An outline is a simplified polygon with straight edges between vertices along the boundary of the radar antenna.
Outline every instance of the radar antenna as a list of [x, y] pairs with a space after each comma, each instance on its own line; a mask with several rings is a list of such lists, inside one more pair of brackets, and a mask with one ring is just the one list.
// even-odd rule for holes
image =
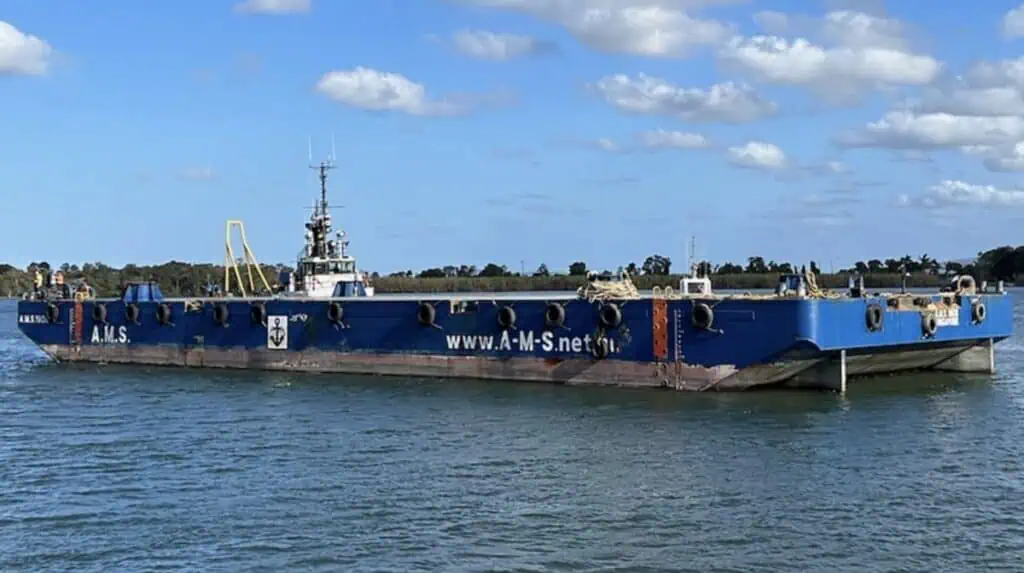
[[314, 164], [312, 156], [312, 148], [311, 137], [309, 141], [309, 167], [318, 171], [318, 177], [320, 184], [321, 197], [319, 206], [319, 214], [323, 216], [327, 215], [328, 208], [326, 182], [327, 182], [327, 171], [336, 168], [336, 154], [334, 136], [332, 135], [331, 153], [325, 161], [321, 161], [318, 165]]

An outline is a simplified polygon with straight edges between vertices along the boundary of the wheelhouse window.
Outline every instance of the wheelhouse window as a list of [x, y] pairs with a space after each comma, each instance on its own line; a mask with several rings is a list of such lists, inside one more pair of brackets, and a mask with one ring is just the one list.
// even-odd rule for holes
[[353, 271], [353, 263], [350, 261], [335, 261], [330, 263], [330, 272], [335, 273], [348, 273]]

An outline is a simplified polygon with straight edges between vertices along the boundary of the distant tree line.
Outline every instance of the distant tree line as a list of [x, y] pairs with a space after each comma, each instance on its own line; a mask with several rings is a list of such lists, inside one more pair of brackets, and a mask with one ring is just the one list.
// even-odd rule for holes
[[[941, 262], [926, 255], [859, 261], [852, 267], [830, 274], [822, 273], [817, 263], [813, 261], [799, 267], [789, 262], [779, 262], [759, 256], [748, 257], [745, 265], [728, 262], [716, 265], [703, 261], [698, 264], [698, 272], [710, 276], [716, 289], [761, 289], [774, 287], [780, 274], [809, 271], [816, 274], [818, 285], [830, 288], [844, 288], [852, 273], [863, 274], [867, 288], [882, 288], [897, 285], [905, 278], [909, 286], [935, 286], [958, 274], [970, 274], [979, 280], [1003, 280], [1011, 284], [1018, 281], [1024, 283], [1024, 246], [1003, 246], [979, 253], [973, 263], [965, 264], [953, 261]], [[606, 276], [626, 270], [640, 289], [656, 286], [677, 286], [682, 274], [672, 272], [672, 262], [669, 257], [653, 254], [638, 265], [632, 262], [618, 269], [590, 269], [584, 261], [573, 261], [564, 272], [552, 272], [545, 263], [528, 273], [513, 272], [504, 265], [490, 263], [478, 269], [475, 265], [455, 265], [425, 269], [418, 272], [407, 270], [383, 275], [371, 273], [377, 291], [382, 293], [421, 292], [556, 290], [575, 290], [590, 271]], [[66, 263], [57, 268], [41, 261], [20, 269], [8, 264], [0, 264], [0, 296], [18, 296], [31, 290], [35, 271], [52, 272], [60, 269], [66, 283], [72, 284], [84, 279], [101, 296], [117, 296], [126, 282], [142, 280], [157, 281], [167, 296], [201, 296], [222, 288], [224, 278], [224, 266], [204, 263], [195, 264], [175, 261], [151, 266], [127, 265], [122, 268], [115, 268], [99, 262], [79, 265]], [[294, 270], [286, 265], [260, 265], [271, 287], [278, 287], [280, 272]], [[245, 267], [238, 268], [246, 279]], [[233, 276], [232, 288], [238, 287]]]

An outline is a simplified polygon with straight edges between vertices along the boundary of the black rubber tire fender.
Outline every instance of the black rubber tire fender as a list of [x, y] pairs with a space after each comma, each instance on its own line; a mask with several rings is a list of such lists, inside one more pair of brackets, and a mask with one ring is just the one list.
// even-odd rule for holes
[[327, 315], [329, 321], [336, 324], [342, 322], [344, 315], [344, 310], [341, 304], [335, 302], [331, 302], [328, 307]]
[[873, 332], [877, 331], [881, 328], [883, 317], [883, 312], [881, 307], [876, 303], [871, 303], [866, 307], [865, 314], [865, 322], [868, 329]]
[[105, 323], [107, 318], [107, 312], [106, 305], [102, 303], [97, 303], [93, 305], [92, 313], [92, 317], [94, 322], [99, 323]]
[[429, 302], [421, 302], [418, 306], [416, 315], [419, 323], [424, 326], [429, 326], [433, 325], [436, 317], [436, 309]]
[[973, 303], [971, 311], [972, 313], [972, 319], [977, 323], [983, 323], [987, 315], [987, 310], [984, 302], [979, 300]]
[[137, 304], [133, 303], [128, 303], [125, 307], [125, 318], [128, 323], [136, 324], [139, 320], [141, 313], [139, 308]]
[[169, 323], [173, 314], [169, 305], [165, 303], [161, 303], [156, 310], [156, 316], [157, 322], [161, 325], [165, 325]]
[[498, 309], [497, 316], [497, 322], [502, 329], [510, 329], [515, 325], [516, 317], [515, 311], [511, 306], [505, 305]]
[[694, 304], [691, 313], [691, 321], [694, 326], [703, 330], [707, 330], [711, 328], [714, 322], [714, 312], [710, 305], [699, 301], [698, 303]]
[[253, 302], [250, 306], [249, 314], [251, 323], [255, 325], [262, 325], [266, 319], [266, 308], [264, 302]]
[[559, 303], [555, 302], [550, 302], [545, 306], [544, 317], [545, 325], [550, 328], [561, 327], [564, 323], [566, 316], [565, 308]]
[[935, 334], [937, 330], [937, 316], [933, 313], [926, 313], [922, 318], [922, 331], [927, 336], [931, 336]]
[[622, 323], [622, 312], [618, 305], [609, 302], [609, 303], [602, 304], [599, 310], [599, 320], [604, 327], [611, 328], [616, 328]]
[[52, 302], [47, 304], [45, 315], [48, 323], [53, 324], [58, 322], [60, 314], [60, 310], [58, 305]]
[[226, 304], [222, 303], [217, 303], [214, 307], [213, 316], [214, 320], [218, 325], [225, 326], [227, 325], [229, 317], [229, 310]]

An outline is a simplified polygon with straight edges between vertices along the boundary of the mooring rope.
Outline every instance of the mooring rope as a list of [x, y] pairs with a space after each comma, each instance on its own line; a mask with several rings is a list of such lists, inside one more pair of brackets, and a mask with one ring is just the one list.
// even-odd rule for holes
[[623, 272], [620, 280], [611, 281], [591, 280], [585, 285], [578, 289], [578, 295], [586, 299], [591, 302], [612, 299], [632, 299], [639, 298], [640, 294], [638, 290], [632, 282], [628, 273]]

